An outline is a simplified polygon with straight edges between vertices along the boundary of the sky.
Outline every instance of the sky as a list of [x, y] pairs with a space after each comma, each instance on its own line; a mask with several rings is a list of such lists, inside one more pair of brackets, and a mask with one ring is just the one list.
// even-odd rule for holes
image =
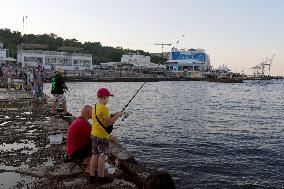
[[[253, 74], [250, 68], [262, 62], [262, 60], [275, 55], [271, 70], [271, 75], [284, 75], [284, 0], [102, 0], [50, 0], [46, 1], [40, 0], [0, 0], [1, 17], [0, 22], [0, 28], [8, 28], [14, 31], [37, 34], [52, 33], [64, 38], [75, 38], [81, 42], [89, 41], [102, 43], [102, 45], [135, 49], [141, 49], [148, 52], [162, 52], [161, 46], [155, 45], [155, 43], [170, 43], [174, 45], [164, 47], [164, 51], [168, 51], [173, 47], [184, 49], [191, 48], [202, 48], [210, 55], [211, 65], [216, 68], [224, 64], [233, 71], [241, 72], [243, 69], [246, 74]], [[23, 26], [23, 16], [28, 16]]]

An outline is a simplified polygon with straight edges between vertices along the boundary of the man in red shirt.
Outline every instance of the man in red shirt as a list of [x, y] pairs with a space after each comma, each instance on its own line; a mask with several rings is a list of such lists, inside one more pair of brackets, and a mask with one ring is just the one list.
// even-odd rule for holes
[[[88, 105], [86, 105], [82, 108], [81, 112], [81, 116], [77, 117], [71, 124], [68, 130], [67, 139], [67, 153], [70, 159], [83, 159], [88, 157], [92, 155], [92, 145], [90, 135], [91, 137], [91, 124], [87, 121], [92, 118], [92, 106]], [[89, 169], [89, 165], [86, 169], [87, 173]]]

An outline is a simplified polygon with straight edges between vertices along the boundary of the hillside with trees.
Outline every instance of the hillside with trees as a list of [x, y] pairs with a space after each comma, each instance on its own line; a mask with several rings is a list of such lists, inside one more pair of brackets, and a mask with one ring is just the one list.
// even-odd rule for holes
[[[110, 61], [119, 62], [122, 55], [128, 53], [133, 53], [138, 52], [143, 55], [150, 55], [150, 53], [139, 50], [123, 49], [122, 47], [118, 47], [102, 46], [100, 42], [86, 42], [82, 43], [75, 39], [64, 39], [52, 33], [48, 34], [41, 34], [37, 35], [33, 34], [26, 34], [22, 35], [21, 32], [16, 31], [12, 31], [9, 29], [0, 29], [0, 40], [4, 45], [4, 47], [10, 50], [9, 56], [16, 58], [17, 54], [17, 49], [18, 45], [22, 43], [39, 44], [44, 44], [48, 46], [47, 49], [41, 49], [43, 50], [56, 51], [60, 51], [59, 49], [64, 46], [75, 47], [80, 50], [75, 51], [78, 53], [85, 53], [92, 54], [93, 60], [93, 64], [98, 64], [104, 62], [112, 62]], [[162, 58], [157, 56], [151, 56], [151, 62], [158, 63], [165, 61], [166, 60]]]

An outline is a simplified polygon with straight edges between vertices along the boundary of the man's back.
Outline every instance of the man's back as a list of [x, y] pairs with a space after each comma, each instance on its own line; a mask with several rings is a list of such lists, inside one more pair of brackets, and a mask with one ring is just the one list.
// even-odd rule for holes
[[55, 75], [52, 79], [51, 84], [52, 85], [51, 88], [51, 94], [62, 94], [64, 93], [63, 88], [64, 90], [63, 84], [64, 86], [65, 81], [63, 77], [59, 75]]
[[78, 117], [72, 122], [68, 130], [67, 139], [67, 152], [70, 156], [72, 154], [81, 147], [88, 144], [89, 140], [90, 140], [91, 130], [91, 126], [89, 122], [83, 118], [82, 117]]

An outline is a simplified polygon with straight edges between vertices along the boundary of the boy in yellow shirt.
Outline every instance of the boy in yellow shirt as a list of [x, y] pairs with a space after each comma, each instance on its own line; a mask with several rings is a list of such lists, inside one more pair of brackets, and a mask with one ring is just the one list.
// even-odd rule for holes
[[[94, 105], [92, 112], [92, 122], [93, 120], [92, 127], [91, 135], [92, 141], [92, 156], [90, 162], [90, 177], [89, 179], [92, 184], [96, 181], [101, 184], [112, 182], [113, 179], [109, 177], [105, 177], [105, 171], [104, 173], [105, 165], [105, 159], [109, 154], [109, 142], [114, 142], [117, 140], [109, 134], [112, 131], [108, 131], [110, 127], [114, 124], [117, 119], [124, 114], [121, 112], [116, 112], [115, 114], [109, 115], [109, 110], [106, 105], [110, 96], [114, 96], [112, 95], [107, 88], [100, 88], [97, 93], [97, 104]], [[98, 174], [96, 178], [96, 170]]]

